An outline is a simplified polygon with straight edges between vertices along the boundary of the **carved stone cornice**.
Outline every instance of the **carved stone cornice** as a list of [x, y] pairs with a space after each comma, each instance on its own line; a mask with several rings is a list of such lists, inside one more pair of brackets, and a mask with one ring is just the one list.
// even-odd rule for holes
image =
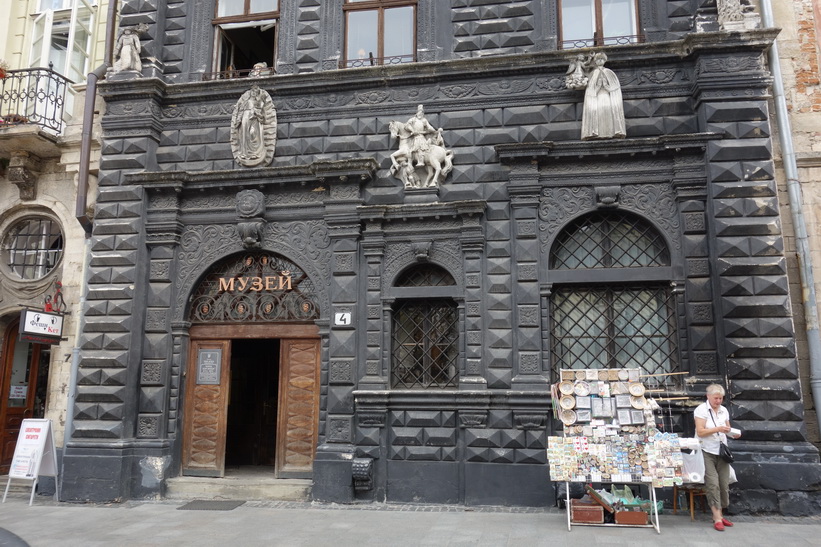
[[18, 186], [20, 199], [24, 201], [33, 200], [36, 198], [36, 187], [41, 164], [41, 160], [38, 156], [26, 151], [19, 150], [12, 151], [7, 171], [7, 177], [9, 181]]

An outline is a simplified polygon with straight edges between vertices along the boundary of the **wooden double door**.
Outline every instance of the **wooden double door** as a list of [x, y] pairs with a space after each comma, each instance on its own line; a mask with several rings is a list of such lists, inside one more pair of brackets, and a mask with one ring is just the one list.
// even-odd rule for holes
[[8, 473], [14, 453], [22, 421], [28, 418], [43, 418], [45, 409], [50, 355], [51, 346], [19, 340], [19, 320], [14, 320], [4, 332], [2, 352], [0, 358], [0, 420], [0, 474]]
[[223, 477], [227, 466], [271, 466], [279, 478], [307, 478], [311, 476], [318, 431], [320, 378], [320, 343], [315, 325], [286, 325], [273, 328], [269, 325], [192, 327], [184, 403], [182, 468], [184, 475]]

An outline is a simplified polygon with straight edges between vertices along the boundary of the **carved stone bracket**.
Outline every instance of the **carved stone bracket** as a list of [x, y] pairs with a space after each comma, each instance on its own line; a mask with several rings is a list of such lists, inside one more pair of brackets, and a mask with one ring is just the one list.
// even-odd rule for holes
[[9, 181], [18, 186], [20, 199], [24, 201], [29, 200], [34, 200], [36, 197], [36, 185], [41, 164], [40, 157], [25, 151], [12, 151], [8, 169], [8, 177]]
[[238, 218], [237, 229], [244, 248], [251, 249], [260, 247], [265, 225], [265, 221], [263, 217], [265, 209], [265, 199], [263, 194], [258, 190], [244, 190], [237, 193], [237, 212]]

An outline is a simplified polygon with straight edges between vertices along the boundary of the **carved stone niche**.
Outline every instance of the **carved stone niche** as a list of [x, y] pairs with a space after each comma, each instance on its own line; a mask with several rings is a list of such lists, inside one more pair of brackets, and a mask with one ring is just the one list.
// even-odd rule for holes
[[238, 217], [237, 228], [239, 234], [244, 248], [249, 249], [260, 248], [264, 230], [265, 222], [263, 217], [265, 209], [264, 195], [258, 190], [243, 190], [236, 195], [237, 203], [236, 208]]
[[231, 122], [230, 139], [233, 156], [237, 163], [246, 167], [257, 167], [270, 165], [274, 157], [276, 141], [277, 119], [276, 109], [268, 92], [255, 85], [240, 97], [235, 106]]
[[20, 199], [24, 201], [36, 199], [36, 185], [41, 164], [40, 158], [32, 153], [24, 151], [12, 151], [9, 163], [7, 174], [9, 181], [18, 186]]

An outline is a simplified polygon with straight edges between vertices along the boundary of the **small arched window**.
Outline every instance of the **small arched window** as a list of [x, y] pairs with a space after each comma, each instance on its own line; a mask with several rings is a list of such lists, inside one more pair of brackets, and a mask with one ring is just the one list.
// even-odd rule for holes
[[[391, 387], [402, 389], [452, 388], [458, 386], [458, 308], [453, 298], [437, 295], [449, 292], [447, 288], [457, 286], [454, 279], [446, 270], [434, 265], [426, 264], [409, 268], [400, 274], [395, 282], [396, 292], [399, 296], [393, 305]], [[404, 292], [408, 297], [401, 296]]]
[[549, 261], [552, 277], [560, 280], [551, 290], [551, 354], [555, 369], [640, 368], [648, 374], [677, 372], [679, 359], [676, 341], [675, 301], [671, 285], [670, 253], [660, 233], [648, 222], [632, 214], [620, 212], [596, 212], [573, 221], [557, 237], [551, 250]]

